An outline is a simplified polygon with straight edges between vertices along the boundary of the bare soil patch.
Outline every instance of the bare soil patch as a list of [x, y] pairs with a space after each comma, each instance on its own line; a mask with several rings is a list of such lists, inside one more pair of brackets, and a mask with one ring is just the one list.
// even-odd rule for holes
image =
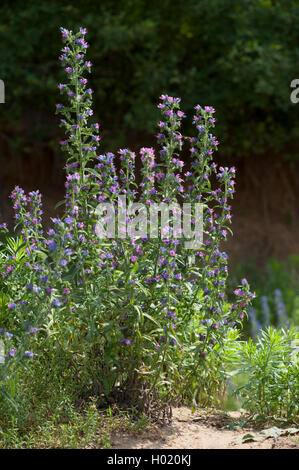
[[244, 422], [244, 414], [242, 412], [234, 412], [220, 413], [216, 412], [210, 413], [203, 411], [192, 413], [190, 409], [186, 407], [182, 407], [173, 409], [173, 417], [172, 424], [168, 425], [149, 425], [143, 433], [134, 436], [124, 433], [116, 433], [111, 437], [112, 449], [249, 449], [299, 449], [299, 434], [292, 436], [286, 436], [275, 438], [263, 438], [258, 441], [242, 443], [243, 436], [249, 433], [257, 433], [258, 429], [248, 425], [245, 427], [239, 427], [239, 423]]

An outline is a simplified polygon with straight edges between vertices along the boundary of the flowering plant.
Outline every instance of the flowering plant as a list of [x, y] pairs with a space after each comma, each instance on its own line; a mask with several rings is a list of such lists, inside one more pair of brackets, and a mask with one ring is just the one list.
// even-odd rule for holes
[[[42, 212], [41, 194], [37, 190], [27, 194], [17, 186], [12, 194], [17, 223], [21, 230], [27, 258], [18, 276], [13, 271], [3, 278], [4, 284], [13, 282], [17, 287], [12, 304], [16, 321], [24, 324], [25, 319], [38, 334], [37, 354], [46, 355], [52, 366], [64, 364], [67, 372], [83, 393], [90, 393], [106, 400], [121, 399], [149, 412], [153, 403], [164, 397], [169, 402], [182, 399], [198, 401], [211, 397], [210, 387], [218, 387], [220, 378], [216, 375], [227, 341], [237, 338], [232, 332], [242, 321], [252, 297], [246, 278], [235, 291], [236, 303], [228, 304], [225, 294], [228, 273], [226, 253], [221, 250], [231, 218], [230, 200], [234, 193], [234, 168], [219, 167], [212, 159], [219, 141], [210, 133], [215, 124], [214, 108], [196, 106], [193, 120], [196, 130], [196, 137], [183, 137], [180, 130], [185, 115], [180, 109], [180, 99], [162, 94], [159, 106], [163, 117], [158, 126], [159, 159], [152, 148], [140, 148], [142, 182], [138, 186], [135, 180], [135, 152], [122, 148], [118, 153], [118, 163], [113, 153], [99, 154], [99, 123], [90, 124], [93, 89], [89, 88], [86, 73], [90, 72], [92, 64], [85, 56], [88, 45], [85, 39], [86, 29], [81, 27], [78, 33], [61, 28], [64, 45], [60, 59], [67, 76], [66, 84], [59, 84], [59, 90], [66, 98], [65, 103], [56, 105], [56, 111], [62, 115], [61, 123], [66, 135], [59, 145], [67, 153], [64, 210], [62, 218], [53, 218], [53, 227], [44, 235], [41, 218]], [[171, 204], [173, 226], [177, 216], [175, 203], [180, 200], [190, 204], [191, 225], [195, 223], [196, 210], [191, 203], [200, 203], [203, 211], [202, 224], [204, 239], [200, 249], [189, 250], [184, 247], [185, 239], [181, 230], [159, 228], [153, 239], [147, 222], [142, 236], [131, 236], [126, 227], [133, 219], [132, 204], [138, 202], [148, 215], [155, 204]], [[97, 212], [99, 204], [115, 204], [122, 195], [126, 200], [127, 207], [119, 205], [115, 215], [126, 223], [116, 237], [99, 238]], [[182, 171], [185, 164], [179, 157], [184, 144], [190, 147], [190, 171]], [[213, 177], [219, 183], [215, 188], [212, 184]]]
[[[262, 330], [274, 323], [276, 324], [278, 328], [290, 328], [290, 320], [287, 314], [286, 307], [281, 290], [276, 288], [273, 294], [273, 298], [265, 295], [261, 296], [260, 300], [261, 302], [260, 307], [260, 311], [253, 307], [250, 307], [248, 310], [249, 321], [251, 330], [251, 336], [255, 337], [262, 332]], [[272, 312], [271, 305], [272, 303], [274, 312]]]

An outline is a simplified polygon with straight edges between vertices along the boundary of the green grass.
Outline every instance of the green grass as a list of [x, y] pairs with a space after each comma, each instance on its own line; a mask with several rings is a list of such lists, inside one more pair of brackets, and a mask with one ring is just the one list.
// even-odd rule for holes
[[136, 413], [134, 409], [124, 411], [116, 407], [101, 408], [97, 399], [93, 397], [79, 397], [77, 388], [71, 383], [64, 383], [61, 378], [54, 374], [47, 377], [41, 364], [36, 363], [35, 367], [25, 369], [16, 369], [14, 374], [13, 383], [9, 384], [13, 393], [13, 398], [18, 407], [16, 408], [2, 396], [0, 396], [0, 448], [73, 448], [111, 448], [111, 435], [115, 432], [127, 432], [131, 434], [139, 434], [148, 426], [148, 420], [145, 415]]
[[81, 410], [76, 410], [70, 405], [67, 411], [64, 409], [62, 413], [58, 411], [49, 416], [44, 416], [38, 420], [38, 416], [33, 414], [27, 421], [19, 425], [12, 422], [6, 430], [0, 430], [0, 448], [12, 448], [16, 449], [31, 448], [66, 448], [70, 449], [99, 448], [111, 448], [111, 435], [115, 432], [125, 432], [135, 435], [139, 435], [148, 426], [148, 420], [146, 416], [142, 415], [136, 418], [133, 412], [123, 412], [116, 410], [111, 414], [111, 409], [105, 410], [99, 410], [96, 405], [95, 400], [91, 400], [89, 404], [81, 408]]

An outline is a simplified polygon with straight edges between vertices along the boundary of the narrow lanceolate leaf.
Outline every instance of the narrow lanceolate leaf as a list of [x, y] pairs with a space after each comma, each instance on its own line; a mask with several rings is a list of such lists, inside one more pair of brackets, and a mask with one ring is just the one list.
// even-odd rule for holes
[[18, 404], [16, 402], [9, 394], [4, 388], [0, 388], [0, 393], [4, 398], [6, 400], [17, 410], [18, 410]]

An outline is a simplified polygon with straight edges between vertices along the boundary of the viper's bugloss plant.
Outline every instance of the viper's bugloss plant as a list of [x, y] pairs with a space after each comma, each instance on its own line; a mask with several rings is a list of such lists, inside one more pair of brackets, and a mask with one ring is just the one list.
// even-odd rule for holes
[[[63, 98], [55, 110], [63, 116], [60, 122], [65, 131], [65, 138], [59, 143], [67, 155], [64, 212], [62, 218], [53, 218], [53, 227], [44, 235], [41, 221], [42, 205], [39, 190], [26, 195], [18, 186], [12, 193], [17, 224], [21, 231], [28, 259], [18, 276], [5, 276], [3, 283], [15, 282], [14, 318], [20, 325], [27, 321], [36, 332], [36, 360], [44, 360], [48, 370], [58, 371], [63, 379], [71, 381], [81, 395], [95, 395], [104, 402], [116, 400], [138, 407], [144, 411], [155, 414], [153, 404], [179, 402], [212, 403], [221, 384], [221, 361], [228, 343], [237, 337], [236, 329], [246, 314], [246, 310], [253, 296], [245, 278], [235, 291], [236, 302], [229, 304], [226, 299], [227, 255], [222, 249], [231, 221], [231, 200], [234, 193], [235, 168], [218, 167], [212, 157], [219, 144], [211, 132], [215, 125], [214, 108], [196, 105], [193, 120], [196, 132], [194, 138], [181, 135], [181, 122], [186, 116], [180, 109], [180, 99], [161, 94], [159, 106], [162, 115], [157, 136], [159, 147], [158, 157], [153, 148], [140, 148], [142, 182], [138, 186], [135, 181], [135, 152], [122, 148], [117, 154], [99, 154], [99, 123], [90, 124], [93, 89], [89, 88], [87, 76], [93, 65], [86, 58], [86, 29], [81, 27], [78, 33], [61, 28], [64, 45], [60, 59], [66, 74], [66, 82], [58, 85]], [[100, 239], [97, 230], [97, 208], [99, 203], [115, 203], [120, 196], [125, 196], [127, 207], [119, 208], [118, 217], [128, 224], [134, 216], [130, 210], [133, 202], [143, 203], [148, 216], [154, 204], [170, 204], [180, 201], [188, 203], [200, 202], [203, 206], [203, 243], [200, 249], [186, 250], [181, 232], [171, 227], [167, 233], [159, 227], [158, 236], [151, 239], [149, 226], [142, 237], [126, 237], [125, 231], [111, 238]], [[185, 171], [180, 155], [183, 145], [190, 147], [191, 171]], [[166, 411], [160, 404], [155, 410]]]
[[[279, 328], [290, 328], [290, 320], [286, 312], [286, 308], [282, 293], [280, 289], [276, 289], [273, 294], [273, 296], [261, 296], [260, 301], [259, 309], [251, 306], [248, 310], [248, 315], [251, 335], [254, 339], [262, 330], [271, 325], [275, 325]], [[291, 322], [292, 323], [296, 325], [296, 322]]]

